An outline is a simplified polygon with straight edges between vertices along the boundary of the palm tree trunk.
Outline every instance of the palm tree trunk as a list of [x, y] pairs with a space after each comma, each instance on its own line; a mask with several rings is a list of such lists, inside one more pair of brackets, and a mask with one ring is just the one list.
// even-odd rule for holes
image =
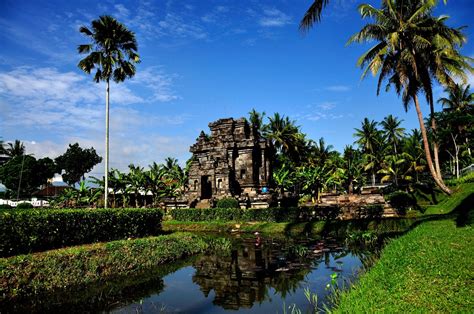
[[430, 103], [430, 108], [431, 116], [430, 120], [431, 124], [431, 128], [433, 133], [434, 140], [433, 141], [433, 151], [435, 168], [439, 178], [442, 180], [442, 176], [439, 161], [439, 152], [436, 135], [436, 131], [437, 127], [436, 126], [436, 122], [434, 112], [434, 106], [431, 100]]
[[110, 87], [110, 83], [108, 79], [107, 78], [106, 87], [106, 129], [105, 144], [106, 148], [105, 151], [105, 180], [104, 207], [107, 208], [108, 206], [108, 180], [109, 158], [109, 107]]
[[413, 95], [413, 98], [420, 126], [420, 130], [422, 135], [424, 148], [429, 170], [435, 182], [439, 187], [443, 191], [449, 195], [453, 192], [445, 185], [441, 177], [439, 177], [434, 167], [432, 158], [431, 157], [430, 149], [427, 134], [426, 129], [424, 125], [424, 122], [417, 95]]

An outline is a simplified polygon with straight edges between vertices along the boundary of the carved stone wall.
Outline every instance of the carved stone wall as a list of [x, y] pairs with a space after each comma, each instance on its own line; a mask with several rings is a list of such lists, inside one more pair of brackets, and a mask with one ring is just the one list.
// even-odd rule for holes
[[193, 202], [208, 199], [220, 199], [226, 197], [237, 197], [244, 196], [255, 197], [263, 186], [268, 186], [271, 175], [270, 144], [266, 140], [261, 138], [259, 133], [251, 128], [247, 121], [243, 118], [235, 120], [231, 118], [217, 120], [209, 124], [211, 132], [209, 136], [202, 132], [194, 145], [191, 146], [190, 151], [194, 156], [189, 171], [189, 190], [186, 196], [189, 202]]

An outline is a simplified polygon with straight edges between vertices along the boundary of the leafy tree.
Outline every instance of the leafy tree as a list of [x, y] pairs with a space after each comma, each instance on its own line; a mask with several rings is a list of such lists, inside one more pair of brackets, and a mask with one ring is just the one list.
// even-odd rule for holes
[[411, 168], [409, 164], [405, 158], [405, 153], [401, 154], [387, 155], [384, 160], [382, 164], [381, 169], [377, 172], [385, 175], [381, 178], [381, 182], [392, 181], [397, 187], [401, 182], [399, 181], [411, 181], [412, 177], [408, 174], [411, 172]]
[[273, 173], [273, 179], [275, 183], [277, 186], [280, 196], [283, 196], [284, 194], [285, 189], [288, 189], [293, 183], [292, 173], [286, 164], [282, 164], [279, 168], [274, 170]]
[[98, 155], [93, 147], [86, 149], [81, 148], [78, 143], [73, 144], [69, 144], [69, 147], [64, 154], [56, 158], [55, 161], [59, 169], [66, 170], [62, 177], [64, 181], [68, 183], [69, 185], [73, 185], [81, 180], [84, 180], [84, 174], [90, 172], [94, 166], [98, 164], [102, 161], [102, 157]]
[[116, 83], [123, 82], [126, 78], [130, 78], [134, 76], [136, 71], [134, 64], [141, 61], [137, 52], [138, 47], [135, 34], [111, 16], [100, 16], [99, 19], [91, 21], [91, 30], [85, 26], [80, 27], [80, 32], [88, 37], [92, 43], [79, 45], [77, 50], [81, 54], [89, 54], [78, 63], [78, 67], [89, 75], [94, 68], [98, 68], [94, 76], [94, 80], [97, 84], [101, 81], [106, 81], [106, 109], [105, 174], [105, 207], [107, 207], [108, 201], [108, 184], [109, 162], [109, 112], [110, 80], [113, 79]]
[[45, 158], [37, 160], [32, 156], [26, 155], [14, 157], [0, 167], [0, 181], [4, 184], [7, 189], [14, 191], [19, 191], [20, 196], [29, 196], [42, 185], [47, 184], [48, 179], [52, 178], [57, 171], [56, 166], [52, 160], [48, 158]]
[[143, 167], [135, 166], [134, 164], [130, 164], [129, 167], [129, 172], [128, 177], [127, 188], [126, 192], [129, 193], [127, 192], [133, 193], [135, 201], [135, 207], [137, 208], [139, 207], [139, 203], [140, 193], [143, 192], [147, 193], [146, 192], [144, 186], [145, 188], [145, 182], [146, 178]]
[[[369, 71], [374, 75], [379, 74], [377, 93], [379, 93], [382, 82], [388, 81], [387, 87], [394, 86], [398, 94], [402, 94], [403, 105], [407, 111], [410, 104], [414, 103], [419, 121], [429, 170], [438, 186], [447, 193], [451, 195], [451, 191], [443, 182], [440, 171], [433, 165], [428, 138], [419, 103], [418, 94], [423, 93], [433, 112], [433, 98], [432, 87], [435, 80], [445, 86], [453, 85], [452, 74], [465, 78], [465, 69], [472, 70], [468, 59], [459, 54], [459, 47], [465, 42], [465, 37], [459, 29], [454, 29], [445, 25], [446, 17], [433, 17], [432, 12], [438, 1], [392, 0], [383, 0], [381, 9], [377, 9], [368, 4], [360, 5], [359, 10], [363, 18], [373, 18], [374, 22], [366, 25], [357, 33], [350, 38], [349, 43], [358, 42], [366, 42], [375, 40], [378, 42], [359, 58], [358, 65], [366, 68], [363, 73], [364, 78]], [[437, 160], [436, 144], [434, 146], [435, 163]], [[435, 130], [434, 118], [432, 120], [432, 129]]]

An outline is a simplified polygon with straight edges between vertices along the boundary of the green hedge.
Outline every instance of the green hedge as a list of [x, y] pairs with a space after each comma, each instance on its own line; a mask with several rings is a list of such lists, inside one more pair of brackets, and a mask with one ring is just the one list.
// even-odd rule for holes
[[217, 207], [220, 208], [239, 208], [239, 204], [237, 200], [234, 198], [224, 198], [217, 201]]
[[[219, 208], [201, 209], [174, 209], [171, 211], [171, 215], [174, 220], [183, 221], [190, 221], [194, 222], [203, 221], [254, 221], [277, 222], [293, 222], [301, 220], [308, 220], [308, 218], [319, 216], [323, 213], [321, 209], [316, 209], [308, 207], [297, 208], [296, 206], [292, 208], [276, 208], [254, 209]], [[318, 212], [313, 215], [314, 211]]]
[[162, 211], [154, 209], [48, 209], [33, 209], [29, 210], [13, 210], [0, 212], [0, 257], [8, 256], [81, 244], [154, 235], [158, 235], [161, 230]]

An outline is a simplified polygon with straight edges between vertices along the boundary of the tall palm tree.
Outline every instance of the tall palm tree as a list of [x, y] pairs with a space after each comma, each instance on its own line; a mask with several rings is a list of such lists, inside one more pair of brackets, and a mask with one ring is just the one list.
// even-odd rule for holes
[[81, 26], [79, 31], [90, 39], [92, 43], [79, 45], [77, 49], [80, 54], [89, 54], [78, 63], [78, 67], [86, 73], [90, 74], [92, 70], [97, 69], [93, 79], [97, 84], [101, 81], [106, 81], [106, 107], [105, 170], [105, 198], [104, 202], [106, 209], [108, 205], [109, 143], [109, 112], [110, 80], [113, 79], [116, 83], [123, 82], [126, 78], [130, 78], [135, 75], [136, 71], [134, 64], [140, 62], [135, 34], [111, 16], [100, 16], [98, 20], [93, 20], [91, 24], [91, 29], [85, 26]]
[[307, 31], [316, 23], [320, 22], [322, 10], [328, 5], [329, 1], [330, 0], [314, 0], [314, 1], [305, 13], [301, 21], [300, 22], [299, 27], [301, 31]]
[[365, 170], [371, 170], [372, 180], [372, 185], [375, 185], [375, 177], [376, 169], [378, 166], [377, 164], [380, 158], [378, 158], [380, 154], [380, 147], [382, 143], [382, 136], [381, 131], [377, 129], [378, 123], [373, 120], [371, 121], [367, 118], [365, 118], [360, 129], [356, 128], [355, 129], [354, 137], [358, 138], [354, 141], [361, 147], [367, 161], [366, 165]]
[[441, 104], [448, 111], [455, 111], [461, 113], [467, 113], [471, 112], [474, 108], [474, 93], [470, 91], [470, 85], [460, 84], [456, 84], [452, 86], [445, 89], [444, 92], [449, 96], [440, 98], [437, 102]]
[[261, 131], [263, 127], [263, 119], [265, 116], [265, 112], [261, 112], [261, 113], [257, 111], [253, 108], [249, 113], [249, 117], [250, 123], [252, 127], [255, 131]]
[[379, 123], [382, 127], [382, 130], [384, 137], [388, 144], [393, 146], [394, 152], [397, 155], [397, 148], [401, 141], [405, 135], [405, 128], [401, 127], [400, 126], [403, 120], [398, 120], [398, 118], [391, 115], [385, 117], [383, 121]]
[[24, 144], [20, 141], [16, 139], [14, 143], [7, 143], [6, 148], [3, 149], [4, 153], [11, 158], [25, 155], [25, 148]]
[[[460, 84], [456, 84], [449, 87], [444, 90], [449, 96], [440, 98], [437, 102], [443, 105], [446, 111], [451, 113], [455, 113], [463, 117], [462, 119], [458, 119], [462, 122], [457, 126], [460, 134], [465, 128], [470, 119], [464, 119], [467, 117], [472, 117], [474, 114], [474, 94], [470, 90], [470, 85]], [[471, 155], [471, 151], [469, 147], [469, 138], [467, 135], [465, 138], [465, 143], [468, 149], [469, 156]], [[463, 123], [463, 120], [467, 120], [467, 123]]]
[[[446, 17], [433, 17], [432, 12], [438, 1], [392, 0], [382, 0], [382, 9], [377, 9], [370, 5], [366, 4], [360, 6], [359, 10], [363, 18], [373, 18], [374, 22], [366, 25], [357, 33], [350, 38], [349, 43], [360, 42], [377, 41], [377, 43], [359, 58], [358, 65], [366, 68], [363, 73], [362, 78], [370, 71], [375, 75], [379, 74], [377, 90], [378, 95], [382, 82], [388, 81], [387, 88], [393, 85], [397, 93], [402, 95], [403, 105], [407, 111], [410, 104], [414, 103], [420, 125], [428, 167], [436, 184], [449, 195], [451, 191], [443, 182], [440, 171], [434, 167], [427, 135], [419, 102], [418, 94], [423, 93], [432, 109], [433, 105], [433, 98], [432, 85], [435, 80], [445, 86], [453, 85], [453, 75], [466, 79], [465, 69], [472, 71], [468, 58], [459, 54], [459, 47], [465, 42], [465, 38], [460, 29], [454, 29], [445, 25]], [[433, 152], [437, 161], [437, 149]], [[434, 122], [432, 118], [432, 129], [434, 130]]]
[[[329, 0], [314, 0], [310, 6], [305, 13], [299, 24], [299, 29], [304, 32], [308, 31], [315, 23], [319, 23], [321, 19], [321, 15], [324, 8], [329, 4]], [[434, 2], [431, 0], [421, 0], [418, 2]], [[446, 4], [448, 0], [442, 0]]]

